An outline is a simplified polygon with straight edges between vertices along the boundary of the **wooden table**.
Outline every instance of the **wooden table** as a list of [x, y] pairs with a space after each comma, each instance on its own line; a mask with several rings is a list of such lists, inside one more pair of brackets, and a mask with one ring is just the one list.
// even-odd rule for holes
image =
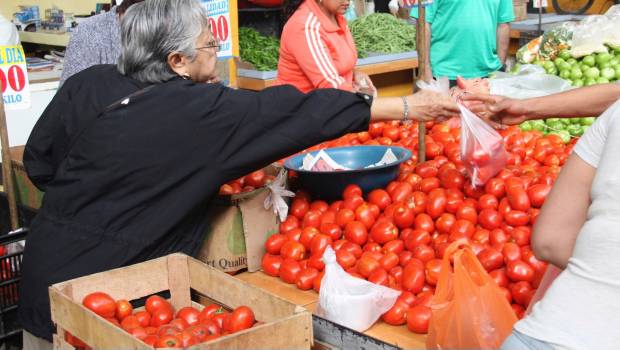
[[[426, 336], [413, 333], [408, 330], [406, 326], [392, 326], [380, 321], [362, 334], [351, 330], [345, 329], [350, 342], [344, 347], [349, 348], [353, 345], [367, 349], [426, 349]], [[259, 271], [254, 273], [245, 272], [234, 276], [246, 282], [275, 294], [288, 301], [304, 307], [311, 311], [314, 315], [318, 305], [318, 294], [313, 291], [304, 291], [297, 289], [295, 285], [287, 284], [278, 278], [269, 276]], [[341, 332], [343, 327], [333, 332]], [[331, 345], [338, 346], [338, 344], [332, 344]], [[317, 332], [315, 329], [315, 338]]]

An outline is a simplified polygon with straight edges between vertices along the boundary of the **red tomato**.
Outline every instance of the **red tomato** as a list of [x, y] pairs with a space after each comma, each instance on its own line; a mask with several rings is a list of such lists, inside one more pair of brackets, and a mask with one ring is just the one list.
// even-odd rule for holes
[[532, 207], [541, 208], [545, 200], [551, 190], [551, 185], [545, 184], [536, 184], [529, 187], [527, 191]]
[[438, 188], [430, 191], [427, 202], [426, 207], [426, 212], [431, 218], [435, 219], [445, 212], [447, 200], [445, 190]]
[[359, 245], [363, 245], [367, 241], [368, 237], [368, 233], [366, 227], [363, 223], [356, 221], [351, 221], [345, 225], [344, 235], [345, 239], [349, 241]]
[[133, 308], [131, 304], [126, 300], [117, 300], [116, 302], [116, 306], [115, 317], [120, 321], [121, 321], [126, 317], [132, 314], [133, 310]]
[[181, 339], [179, 337], [172, 335], [167, 335], [160, 337], [155, 343], [155, 348], [182, 348], [183, 346]]
[[498, 198], [493, 195], [489, 194], [485, 194], [480, 197], [478, 201], [478, 205], [479, 209], [483, 210], [484, 209], [489, 209], [496, 210], [498, 207], [499, 203]]
[[436, 220], [435, 225], [436, 230], [441, 234], [449, 234], [450, 231], [452, 227], [456, 221], [456, 219], [454, 215], [449, 213], [444, 213]]
[[392, 308], [382, 315], [382, 319], [385, 323], [396, 326], [405, 324], [406, 320], [407, 312], [410, 306], [406, 302], [402, 300], [397, 300], [395, 304], [392, 307]]
[[496, 247], [500, 247], [509, 240], [509, 237], [503, 229], [493, 229], [495, 230], [491, 230], [489, 237], [489, 242], [492, 246]]
[[457, 210], [456, 217], [457, 220], [466, 220], [470, 222], [474, 225], [476, 225], [478, 221], [478, 214], [475, 208], [464, 204]]
[[82, 304], [87, 308], [99, 315], [103, 317], [114, 317], [117, 307], [116, 303], [112, 297], [105, 293], [101, 292], [95, 292], [91, 293], [84, 297]]
[[504, 263], [504, 259], [501, 253], [492, 247], [488, 247], [481, 251], [477, 256], [481, 264], [485, 269], [485, 270], [490, 271], [495, 270], [501, 267]]
[[449, 169], [441, 174], [440, 178], [441, 184], [444, 188], [449, 189], [462, 189], [465, 183], [465, 179], [463, 175], [458, 171], [454, 169]]
[[217, 324], [217, 326], [221, 329], [219, 330], [225, 331], [224, 327], [225, 321], [229, 316], [230, 313], [222, 309], [221, 309], [213, 316], [212, 321]]
[[129, 331], [134, 328], [142, 328], [140, 323], [137, 317], [133, 315], [129, 315], [124, 318], [121, 322], [121, 326], [124, 330]]
[[375, 284], [379, 285], [388, 286], [389, 276], [386, 270], [381, 267], [379, 267], [372, 271], [368, 276], [368, 281]]
[[310, 227], [319, 228], [322, 215], [321, 211], [315, 210], [308, 210], [303, 218], [302, 224], [302, 228]]
[[431, 233], [435, 231], [434, 223], [432, 219], [428, 214], [422, 213], [417, 215], [415, 219], [414, 224], [415, 229], [423, 230], [428, 232]]
[[134, 315], [138, 320], [140, 327], [146, 328], [150, 325], [151, 317], [150, 313], [146, 311], [139, 311], [134, 314]]
[[347, 225], [346, 224], [355, 219], [355, 214], [352, 210], [344, 208], [343, 207], [336, 215], [336, 224], [337, 224], [342, 228], [343, 228]]
[[356, 259], [359, 259], [362, 255], [363, 253], [362, 249], [359, 245], [352, 242], [345, 242], [341, 248], [350, 252], [354, 255]]
[[516, 210], [512, 210], [508, 212], [505, 215], [504, 219], [507, 224], [513, 226], [524, 226], [528, 224], [530, 220], [530, 218], [527, 212], [520, 211]]
[[544, 273], [547, 267], [547, 263], [543, 261], [537, 259], [534, 254], [531, 250], [525, 251], [525, 253], [522, 249], [522, 260], [531, 266], [535, 271], [536, 272], [541, 274]]
[[176, 318], [177, 319], [173, 319], [169, 324], [169, 325], [174, 327], [177, 328], [178, 331], [181, 332], [187, 328], [189, 327], [189, 325], [184, 319]]
[[397, 300], [398, 301], [402, 301], [406, 303], [407, 305], [412, 306], [416, 299], [416, 296], [412, 293], [408, 291], [402, 291], [400, 295]]
[[376, 242], [380, 244], [384, 244], [390, 241], [394, 240], [398, 238], [399, 232], [395, 225], [390, 222], [386, 221], [378, 222], [372, 227], [370, 233], [371, 238]]
[[[397, 254], [397, 253], [389, 251], [379, 260], [380, 265], [387, 271], [391, 270], [392, 268], [397, 266], [399, 262], [399, 258]], [[395, 242], [397, 241], [392, 241]]]
[[489, 272], [489, 276], [494, 280], [497, 285], [504, 288], [508, 286], [509, 282], [508, 277], [507, 277], [505, 272], [505, 268], [501, 268], [501, 269], [494, 270]]
[[320, 231], [322, 234], [327, 236], [331, 238], [331, 240], [337, 240], [341, 238], [342, 232], [341, 228], [336, 224], [334, 223], [322, 223], [320, 227]]
[[421, 163], [416, 166], [415, 170], [416, 174], [420, 176], [422, 178], [427, 178], [436, 177], [438, 173], [438, 169], [427, 162], [425, 163]]
[[500, 227], [502, 220], [501, 216], [496, 210], [488, 209], [483, 209], [479, 214], [478, 219], [482, 227], [489, 230], [492, 230]]
[[413, 251], [415, 247], [424, 244], [430, 244], [432, 238], [429, 232], [424, 230], [415, 229], [405, 242], [406, 247], [409, 251]]
[[278, 277], [281, 265], [283, 260], [281, 256], [277, 255], [273, 255], [266, 253], [262, 259], [261, 265], [263, 272], [271, 276]]
[[379, 254], [382, 250], [382, 247], [378, 243], [372, 242], [367, 242], [363, 247], [363, 252], [379, 252]]
[[403, 241], [404, 240], [398, 239], [388, 242], [383, 246], [382, 250], [386, 255], [388, 252], [392, 252], [398, 254], [404, 250], [405, 249], [405, 245]]
[[310, 250], [311, 254], [316, 255], [322, 255], [328, 245], [329, 247], [333, 242], [331, 237], [327, 235], [321, 234], [317, 234], [313, 239], [311, 243], [311, 247]]
[[177, 313], [176, 317], [183, 320], [190, 326], [192, 326], [198, 324], [199, 322], [200, 311], [192, 307], [185, 307], [180, 309]]
[[287, 283], [292, 284], [296, 283], [297, 276], [302, 270], [302, 269], [298, 261], [290, 258], [287, 258], [282, 261], [279, 273], [282, 280]]
[[302, 220], [308, 211], [310, 207], [309, 203], [305, 200], [297, 198], [295, 198], [292, 203], [291, 206], [290, 210], [290, 214], [296, 217], [297, 219]]
[[356, 258], [353, 253], [349, 251], [344, 249], [339, 249], [341, 250], [336, 251], [336, 257], [337, 261], [344, 269], [354, 266], [356, 262]]
[[325, 201], [319, 200], [315, 200], [317, 201], [313, 201], [310, 206], [310, 209], [314, 211], [318, 211], [322, 213], [324, 213], [329, 210], [329, 206]]
[[475, 242], [482, 244], [486, 244], [489, 242], [490, 232], [489, 230], [480, 228], [481, 229], [477, 229], [472, 237], [472, 241]]
[[502, 253], [504, 257], [504, 261], [507, 265], [510, 261], [511, 262], [517, 261], [521, 259], [521, 253], [520, 249], [518, 245], [512, 242], [505, 242], [502, 248]]
[[416, 305], [409, 309], [406, 316], [407, 320], [407, 326], [409, 330], [415, 333], [421, 334], [425, 334], [428, 332], [428, 328], [431, 316], [431, 310], [429, 307], [422, 305]]
[[259, 188], [264, 186], [266, 181], [266, 177], [265, 174], [263, 170], [257, 170], [244, 177], [244, 184], [248, 186], [251, 186], [255, 188]]
[[414, 248], [413, 253], [413, 257], [425, 263], [435, 258], [435, 251], [430, 246], [426, 245], [419, 245]]
[[503, 179], [497, 178], [491, 178], [485, 185], [485, 192], [494, 196], [497, 198], [500, 198], [504, 196], [505, 192], [505, 184]]
[[[530, 205], [530, 200], [528, 196], [526, 191], [521, 187], [516, 185], [511, 187], [507, 187], [507, 196], [510, 206], [513, 210], [526, 211], [530, 208], [531, 204]], [[516, 179], [515, 177], [510, 179]]]
[[369, 230], [375, 222], [376, 216], [373, 209], [368, 205], [364, 204], [356, 208], [355, 215], [355, 220], [363, 223], [365, 227]]
[[413, 257], [407, 264], [404, 268], [402, 276], [402, 285], [403, 289], [411, 292], [415, 294], [420, 292], [424, 286], [425, 280], [425, 275], [424, 264], [419, 260]]
[[450, 231], [450, 240], [452, 241], [456, 240], [460, 238], [471, 238], [475, 232], [475, 226], [469, 221], [460, 219], [455, 222]]
[[302, 271], [297, 275], [296, 284], [297, 288], [303, 290], [308, 290], [313, 288], [313, 283], [315, 278], [319, 275], [319, 271], [315, 268], [309, 267]]
[[420, 182], [419, 187], [420, 185], [420, 190], [425, 193], [428, 193], [434, 189], [439, 188], [440, 184], [440, 182], [438, 178], [434, 177], [429, 177], [431, 178], [425, 178]]
[[526, 281], [519, 281], [509, 286], [509, 289], [512, 295], [515, 302], [526, 308], [529, 304], [535, 292], [532, 288], [531, 284]]
[[297, 241], [297, 243], [300, 239], [302, 232], [303, 232], [301, 228], [296, 228], [287, 232], [285, 235], [286, 236], [288, 240]]
[[399, 265], [402, 267], [406, 266], [413, 257], [413, 253], [410, 251], [406, 250], [398, 254], [399, 256]]
[[511, 234], [512, 239], [511, 240], [519, 246], [523, 246], [531, 244], [530, 243], [531, 229], [527, 226], [519, 226], [521, 227], [516, 227]]
[[376, 260], [368, 256], [362, 256], [358, 262], [357, 265], [357, 272], [361, 275], [366, 278], [376, 269], [381, 268], [381, 264]]
[[368, 202], [369, 202], [376, 205], [380, 208], [378, 209], [384, 210], [388, 205], [392, 203], [392, 201], [389, 195], [385, 190], [381, 189], [376, 189], [372, 191], [371, 191], [368, 196]]
[[344, 200], [343, 203], [342, 207], [354, 211], [360, 206], [364, 204], [364, 199], [360, 196], [353, 196]]
[[396, 205], [393, 216], [393, 220], [395, 225], [400, 229], [411, 227], [414, 223], [415, 215], [413, 210], [409, 208], [409, 206], [404, 203], [400, 203]]
[[346, 187], [345, 188], [343, 192], [343, 198], [345, 199], [350, 198], [356, 196], [362, 196], [362, 191], [360, 187], [359, 186], [354, 184], [351, 184]]
[[517, 261], [512, 261], [507, 264], [506, 270], [506, 274], [509, 279], [513, 281], [522, 281], [531, 282], [534, 276], [534, 270], [531, 266], [524, 262], [520, 260], [515, 260]]
[[426, 208], [427, 199], [427, 195], [426, 194], [422, 192], [416, 191], [410, 196], [405, 200], [406, 205], [415, 212], [413, 213], [417, 215], [424, 212], [425, 212]]
[[[313, 227], [307, 227], [303, 228], [302, 233], [299, 240], [299, 243], [301, 243], [305, 249], [306, 252], [310, 249], [311, 243], [314, 237], [320, 234], [320, 232], [317, 228]], [[302, 257], [303, 259], [303, 254]], [[293, 256], [288, 256], [291, 257]]]
[[270, 236], [265, 243], [265, 248], [268, 253], [273, 254], [275, 255], [280, 254], [281, 249], [284, 244], [288, 239], [287, 237], [281, 234], [275, 234], [271, 236]]
[[442, 259], [432, 259], [427, 261], [425, 267], [425, 274], [426, 282], [430, 285], [434, 286], [437, 284], [441, 270], [442, 266]]
[[[163, 306], [156, 309], [151, 314], [150, 326], [157, 327], [167, 324], [172, 321], [174, 315], [173, 311], [172, 306]], [[148, 304], [148, 299], [147, 302]]]
[[290, 240], [285, 242], [281, 249], [280, 254], [284, 259], [288, 258], [293, 259], [298, 261], [303, 259], [306, 251], [304, 245], [299, 242]]
[[389, 193], [393, 202], [395, 202], [393, 203], [405, 201], [407, 197], [411, 195], [413, 191], [413, 186], [407, 182], [400, 182], [395, 186], [394, 190]]
[[317, 292], [318, 294], [320, 291], [321, 283], [324, 275], [324, 271], [321, 271], [318, 276], [314, 279], [313, 284], [313, 290]]

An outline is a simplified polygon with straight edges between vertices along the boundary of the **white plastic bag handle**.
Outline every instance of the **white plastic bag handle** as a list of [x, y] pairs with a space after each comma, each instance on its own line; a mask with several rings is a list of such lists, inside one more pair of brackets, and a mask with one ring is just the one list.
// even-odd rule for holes
[[288, 206], [284, 198], [285, 197], [293, 197], [296, 195], [285, 188], [284, 182], [286, 178], [286, 173], [283, 169], [278, 175], [274, 181], [267, 185], [268, 190], [269, 188], [270, 194], [265, 198], [264, 205], [265, 209], [269, 209], [272, 208], [274, 213], [278, 216], [281, 222], [285, 221], [288, 213]]

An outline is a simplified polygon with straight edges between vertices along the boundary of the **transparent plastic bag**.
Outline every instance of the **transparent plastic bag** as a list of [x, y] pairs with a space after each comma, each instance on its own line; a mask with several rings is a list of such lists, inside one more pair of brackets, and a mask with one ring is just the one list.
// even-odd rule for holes
[[571, 55], [576, 58], [582, 57], [594, 53], [604, 53], [608, 52], [608, 48], [604, 45], [607, 40], [609, 28], [609, 18], [603, 15], [591, 15], [582, 20], [577, 26], [574, 31], [571, 51]]
[[474, 186], [479, 186], [483, 185], [500, 171], [503, 169], [507, 161], [507, 153], [505, 149], [502, 136], [493, 128], [462, 105], [458, 104], [461, 111], [461, 138], [460, 142], [461, 152], [461, 158]]
[[[479, 262], [471, 248], [467, 246], [459, 248], [462, 242], [456, 241], [448, 247], [442, 261], [442, 266], [435, 293], [430, 305], [432, 314], [430, 321], [426, 345], [428, 349], [498, 349], [504, 340], [511, 334], [513, 325], [517, 320], [516, 316], [502, 292]], [[454, 260], [453, 270], [449, 262], [452, 256]]]
[[620, 48], [620, 4], [613, 6], [607, 11], [605, 15], [609, 20], [609, 32], [607, 36], [607, 40], [606, 43], [611, 46], [615, 48]]
[[516, 73], [508, 73], [498, 72], [493, 79], [489, 79], [490, 89], [492, 95], [499, 95], [519, 99], [523, 99], [544, 96], [569, 90], [573, 88], [570, 82], [554, 75], [546, 74], [544, 68], [536, 65], [521, 65]]
[[555, 59], [559, 52], [564, 49], [570, 48], [572, 43], [573, 33], [577, 25], [572, 22], [565, 22], [545, 31], [540, 44], [540, 56], [545, 60], [551, 60]]
[[379, 317], [391, 308], [401, 292], [349, 275], [337, 262], [335, 253], [331, 247], [327, 247], [323, 255], [323, 260], [325, 264], [325, 274], [321, 282], [317, 312], [319, 316], [357, 331], [362, 332], [369, 328], [377, 321]]
[[527, 44], [522, 47], [517, 51], [516, 56], [517, 60], [521, 63], [527, 63], [525, 64], [531, 63], [539, 59], [539, 53], [541, 45], [542, 40], [542, 36], [532, 40]]
[[[422, 80], [417, 80], [416, 84], [420, 90], [427, 90], [435, 92], [446, 95], [451, 95], [450, 85], [448, 77], [441, 77], [431, 80], [430, 82], [426, 82]], [[447, 125], [451, 128], [456, 128], [460, 126], [459, 118], [452, 118], [447, 121]]]

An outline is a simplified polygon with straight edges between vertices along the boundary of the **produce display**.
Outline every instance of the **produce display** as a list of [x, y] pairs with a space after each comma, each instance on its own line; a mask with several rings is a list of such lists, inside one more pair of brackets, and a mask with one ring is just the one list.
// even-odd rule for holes
[[620, 47], [607, 53], [600, 53], [587, 55], [578, 59], [573, 58], [569, 50], [565, 49], [561, 50], [555, 59], [546, 61], [535, 61], [534, 63], [544, 68], [548, 74], [556, 75], [566, 80], [570, 80], [573, 86], [577, 87], [614, 82], [620, 79]]
[[[185, 348], [208, 341], [252, 327], [257, 323], [253, 311], [248, 306], [241, 306], [231, 311], [226, 310], [222, 306], [215, 304], [208, 305], [201, 310], [191, 307], [185, 307], [175, 311], [172, 305], [166, 300], [158, 296], [150, 296], [146, 301], [144, 310], [134, 310], [131, 304], [126, 300], [115, 300], [108, 294], [101, 292], [94, 292], [84, 297], [82, 303], [85, 307], [149, 345], [158, 348]], [[66, 331], [65, 340], [77, 348], [89, 348], [86, 344]]]
[[350, 30], [358, 50], [358, 55], [361, 59], [372, 53], [380, 53], [387, 54], [414, 51], [416, 48], [416, 34], [415, 27], [409, 24], [405, 21], [390, 14], [382, 13], [376, 13], [361, 17], [353, 21], [349, 24]]
[[272, 71], [277, 69], [279, 54], [280, 41], [273, 37], [263, 35], [254, 29], [246, 27], [239, 27], [239, 46], [241, 59], [246, 62], [250, 63], [259, 71]]
[[587, 118], [574, 118], [570, 119], [552, 118], [544, 120], [540, 120], [526, 121], [520, 125], [521, 130], [528, 131], [536, 130], [548, 134], [553, 134], [557, 135], [566, 143], [570, 142], [571, 138], [580, 137], [591, 124], [595, 121], [595, 117], [589, 117]]
[[314, 148], [362, 144], [386, 144], [407, 147], [414, 151], [412, 159], [402, 164], [398, 178], [385, 188], [364, 193], [355, 185], [347, 186], [340, 200], [329, 203], [313, 199], [301, 190], [291, 204], [289, 214], [277, 233], [269, 237], [265, 244], [266, 252], [262, 260], [263, 271], [303, 290], [320, 290], [324, 266], [322, 255], [327, 245], [335, 249], [338, 262], [350, 275], [402, 291], [401, 296], [393, 307], [383, 315], [383, 321], [392, 325], [406, 325], [414, 333], [426, 333], [430, 316], [429, 306], [441, 267], [441, 259], [448, 245], [458, 239], [466, 239], [482, 264], [501, 289], [518, 317], [522, 317], [548, 265], [536, 259], [530, 247], [531, 229], [552, 186], [574, 145], [574, 140], [567, 143], [556, 133], [545, 134], [539, 130], [523, 131], [516, 126], [500, 131], [508, 153], [507, 166], [483, 186], [474, 188], [465, 174], [459, 146], [460, 130], [443, 124], [427, 123], [426, 151], [427, 161], [417, 165], [417, 125], [394, 122], [370, 124], [369, 131], [353, 134], [319, 145]]
[[236, 180], [230, 182], [221, 186], [219, 192], [220, 195], [230, 195], [249, 192], [253, 191], [266, 185], [274, 180], [274, 176], [265, 174], [264, 170], [257, 170], [243, 177]]

